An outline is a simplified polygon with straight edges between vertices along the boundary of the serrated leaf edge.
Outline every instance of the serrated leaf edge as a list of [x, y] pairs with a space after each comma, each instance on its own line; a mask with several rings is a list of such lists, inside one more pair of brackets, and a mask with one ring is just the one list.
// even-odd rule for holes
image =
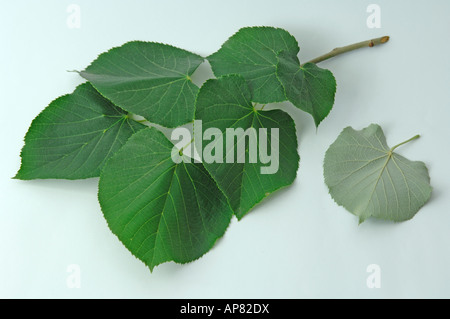
[[[189, 261], [183, 262], [172, 260], [165, 261], [157, 264], [150, 265], [146, 263], [130, 250], [125, 244], [119, 237], [118, 235], [114, 233], [111, 227], [110, 223], [106, 217], [100, 199], [100, 181], [102, 177], [104, 169], [107, 167], [109, 162], [121, 152], [122, 152], [122, 147], [110, 158], [106, 162], [101, 171], [100, 176], [98, 183], [97, 197], [102, 213], [102, 215], [108, 227], [111, 232], [120, 242], [124, 246], [128, 252], [147, 267], [148, 267], [151, 273], [153, 273], [154, 268], [160, 265], [171, 262], [182, 265], [183, 264], [188, 264], [200, 259], [212, 249], [216, 244], [218, 240], [224, 237], [231, 223], [231, 217], [229, 222], [222, 235], [216, 238], [205, 252], [199, 256]], [[230, 211], [234, 212], [233, 211], [230, 205], [228, 198], [219, 187], [216, 181], [209, 172], [203, 164], [202, 164], [211, 179], [217, 187], [217, 189], [221, 192], [225, 199]], [[150, 129], [153, 129], [164, 135], [158, 128], [154, 127], [150, 127], [142, 130], [142, 131]], [[138, 132], [130, 137], [127, 142], [134, 136], [140, 132]], [[183, 163], [178, 164], [174, 164], [176, 170], [176, 166]], [[125, 143], [123, 146], [127, 145]], [[170, 139], [168, 139], [171, 143]]]

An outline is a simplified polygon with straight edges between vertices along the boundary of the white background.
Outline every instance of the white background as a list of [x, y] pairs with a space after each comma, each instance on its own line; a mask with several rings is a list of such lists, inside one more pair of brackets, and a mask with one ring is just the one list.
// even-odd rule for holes
[[[449, 162], [450, 116], [449, 1], [376, 1], [381, 9], [381, 29], [369, 29], [366, 24], [368, 1], [286, 1], [250, 1], [238, 0], [216, 1], [91, 1], [6, 1], [0, 6], [1, 60], [0, 95], [1, 99], [0, 242], [0, 298], [395, 298], [450, 298], [450, 231]], [[50, 180], [25, 182], [11, 179], [19, 168], [23, 138], [33, 118], [56, 97], [72, 92], [82, 80], [69, 70], [82, 70], [100, 53], [131, 40], [157, 41], [177, 46], [205, 56], [215, 52], [226, 39], [243, 26], [265, 25], [285, 28], [296, 37], [301, 46], [300, 59], [304, 62], [336, 47], [389, 34], [392, 40], [384, 46], [358, 51], [321, 63], [335, 74], [338, 86], [334, 109], [316, 132], [312, 117], [285, 102], [281, 107], [292, 115], [297, 124], [301, 161], [297, 179], [292, 186], [277, 193], [256, 207], [240, 222], [233, 220], [224, 237], [201, 259], [186, 265], [168, 263], [158, 266], [152, 274], [145, 265], [133, 257], [109, 230], [97, 202], [97, 179], [77, 181]], [[422, 138], [399, 148], [398, 152], [412, 160], [422, 160], [428, 166], [434, 190], [430, 202], [410, 221], [398, 224], [370, 219], [358, 227], [358, 219], [333, 202], [323, 181], [322, 162], [326, 150], [346, 125], [361, 129], [372, 123], [381, 124], [391, 146], [420, 133]], [[371, 289], [367, 285], [367, 266], [378, 264], [381, 271], [381, 288]], [[81, 12], [81, 29], [69, 29], [67, 7], [72, 3], [79, 5]], [[67, 284], [70, 264], [79, 265], [81, 288], [70, 288]], [[209, 65], [203, 64], [197, 75], [197, 81], [210, 77]]]

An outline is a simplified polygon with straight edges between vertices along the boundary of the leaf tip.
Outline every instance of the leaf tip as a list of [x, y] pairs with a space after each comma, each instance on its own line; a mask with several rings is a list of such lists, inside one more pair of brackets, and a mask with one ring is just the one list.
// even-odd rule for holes
[[358, 222], [358, 226], [360, 226], [366, 219], [362, 216], [360, 216]]
[[29, 180], [29, 178], [24, 177], [23, 168], [22, 166], [17, 172], [15, 175], [16, 176], [11, 177], [11, 179], [18, 180]]

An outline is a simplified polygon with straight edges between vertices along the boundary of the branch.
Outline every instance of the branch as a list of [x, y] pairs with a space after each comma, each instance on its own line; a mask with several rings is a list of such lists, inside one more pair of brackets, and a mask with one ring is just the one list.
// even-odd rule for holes
[[336, 48], [331, 51], [328, 53], [318, 57], [306, 63], [313, 63], [317, 64], [318, 63], [334, 57], [341, 54], [362, 48], [369, 47], [373, 47], [388, 42], [390, 38], [389, 36], [385, 36], [378, 38], [361, 42], [342, 47]]

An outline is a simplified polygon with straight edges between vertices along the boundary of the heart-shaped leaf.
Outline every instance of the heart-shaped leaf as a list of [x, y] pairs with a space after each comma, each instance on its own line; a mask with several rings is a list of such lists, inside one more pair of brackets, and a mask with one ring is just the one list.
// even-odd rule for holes
[[92, 177], [98, 177], [103, 166], [106, 162], [127, 140], [132, 134], [146, 126], [129, 119], [127, 113], [115, 106], [99, 94], [88, 82], [80, 85], [73, 93], [61, 97], [55, 100], [34, 119], [25, 138], [25, 145], [21, 151], [22, 165], [15, 178], [27, 180], [32, 179], [47, 179], [51, 178], [64, 179], [80, 179]]
[[[208, 132], [217, 132], [214, 140], [202, 139], [203, 143], [199, 145], [196, 138], [196, 149], [203, 149], [204, 165], [227, 196], [236, 215], [240, 219], [255, 205], [271, 193], [283, 187], [290, 185], [295, 179], [299, 163], [295, 125], [291, 117], [286, 113], [280, 110], [261, 111], [255, 109], [252, 103], [253, 98], [252, 93], [245, 79], [237, 75], [231, 75], [209, 80], [200, 88], [196, 104], [196, 118], [202, 121], [202, 127], [203, 135], [209, 136]], [[206, 150], [211, 150], [211, 160], [207, 160]], [[195, 135], [199, 128], [194, 125]]]
[[116, 105], [128, 111], [144, 117], [151, 122], [168, 127], [175, 127], [193, 121], [195, 97], [199, 88], [191, 81], [190, 77], [204, 59], [196, 54], [165, 44], [149, 42], [134, 41], [112, 49], [102, 54], [85, 70], [80, 72], [81, 76], [90, 81], [97, 90]]
[[253, 101], [263, 104], [285, 101], [286, 97], [282, 86], [276, 75], [277, 63], [277, 53], [283, 50], [295, 55], [299, 52], [299, 47], [295, 38], [285, 30], [279, 28], [269, 27], [247, 27], [241, 29], [227, 40], [218, 51], [211, 55], [207, 58], [211, 65], [214, 73], [217, 77], [230, 74], [238, 74], [243, 76], [249, 83], [253, 91]]
[[133, 254], [152, 269], [157, 265], [172, 260], [178, 263], [190, 262], [200, 257], [212, 247], [217, 239], [224, 234], [233, 213], [225, 197], [201, 163], [174, 163], [171, 156], [174, 145], [159, 131], [154, 128], [148, 128], [133, 135], [125, 145], [110, 159], [102, 172], [99, 183], [99, 201], [105, 217], [111, 230]]
[[409, 140], [392, 148], [388, 148], [384, 134], [380, 126], [373, 124], [360, 131], [356, 131], [350, 127], [345, 128], [336, 140], [329, 148], [326, 153], [324, 163], [324, 172], [325, 182], [328, 186], [331, 195], [338, 205], [342, 205], [350, 212], [359, 217], [360, 223], [372, 216], [377, 218], [398, 221], [404, 221], [412, 218], [429, 199], [431, 194], [430, 180], [426, 166], [423, 162], [411, 161], [394, 152], [397, 147], [410, 141]]
[[312, 63], [307, 63], [301, 66], [297, 56], [287, 51], [281, 51], [278, 55], [277, 75], [285, 90], [286, 96], [290, 102], [302, 110], [312, 115], [317, 127], [320, 123], [329, 113], [333, 107], [336, 89], [336, 81], [331, 71], [323, 69]]

